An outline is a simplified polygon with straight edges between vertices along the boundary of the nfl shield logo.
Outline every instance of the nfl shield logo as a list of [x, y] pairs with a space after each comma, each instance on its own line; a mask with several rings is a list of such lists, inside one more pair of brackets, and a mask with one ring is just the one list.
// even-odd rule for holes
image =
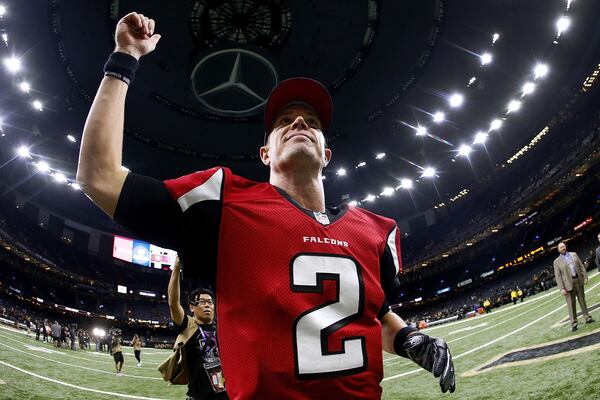
[[327, 215], [319, 212], [313, 212], [317, 221], [323, 225], [329, 225], [330, 223], [329, 219]]

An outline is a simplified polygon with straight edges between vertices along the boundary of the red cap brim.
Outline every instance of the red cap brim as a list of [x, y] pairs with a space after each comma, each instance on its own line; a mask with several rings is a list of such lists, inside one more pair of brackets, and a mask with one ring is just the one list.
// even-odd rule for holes
[[331, 123], [332, 113], [332, 103], [331, 96], [326, 88], [319, 82], [310, 78], [302, 77], [295, 77], [280, 82], [272, 91], [267, 101], [264, 115], [265, 143], [273, 128], [274, 119], [279, 111], [289, 104], [296, 102], [302, 102], [307, 104], [314, 109], [321, 122], [323, 132], [327, 132]]

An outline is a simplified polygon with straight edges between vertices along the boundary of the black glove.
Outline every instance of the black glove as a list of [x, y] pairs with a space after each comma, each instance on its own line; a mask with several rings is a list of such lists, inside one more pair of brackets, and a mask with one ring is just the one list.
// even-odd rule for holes
[[405, 327], [398, 332], [394, 341], [394, 348], [397, 354], [410, 359], [414, 362], [430, 372], [436, 377], [440, 377], [440, 386], [443, 393], [449, 391], [453, 393], [456, 387], [455, 380], [455, 372], [451, 354], [445, 341], [439, 338], [431, 337], [419, 332], [415, 328]]

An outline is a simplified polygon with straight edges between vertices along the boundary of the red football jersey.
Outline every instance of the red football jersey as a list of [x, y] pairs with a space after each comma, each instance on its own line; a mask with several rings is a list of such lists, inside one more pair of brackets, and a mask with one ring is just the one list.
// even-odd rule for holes
[[[377, 399], [381, 397], [380, 383], [383, 375], [381, 325], [377, 316], [401, 268], [399, 232], [394, 221], [358, 208], [344, 206], [335, 213], [313, 213], [300, 207], [280, 190], [269, 183], [257, 183], [235, 175], [225, 168], [215, 168], [164, 182], [169, 194], [181, 210], [180, 227], [186, 233], [182, 243], [184, 274], [210, 275], [211, 267], [215, 270], [219, 346], [228, 394], [231, 399]], [[186, 253], [198, 251], [210, 254], [213, 248], [214, 255], [203, 259], [216, 265], [197, 265], [203, 260], [195, 257], [192, 268]], [[219, 217], [208, 222], [206, 215]]]

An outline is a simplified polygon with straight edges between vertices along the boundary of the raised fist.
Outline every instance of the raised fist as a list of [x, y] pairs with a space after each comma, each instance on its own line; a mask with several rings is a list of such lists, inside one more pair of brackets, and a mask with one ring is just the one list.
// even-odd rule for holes
[[143, 56], [153, 51], [161, 37], [159, 34], [154, 34], [155, 25], [155, 21], [143, 15], [135, 12], [131, 12], [123, 17], [117, 24], [115, 34], [115, 40], [116, 44], [115, 51], [128, 54], [138, 59]]

